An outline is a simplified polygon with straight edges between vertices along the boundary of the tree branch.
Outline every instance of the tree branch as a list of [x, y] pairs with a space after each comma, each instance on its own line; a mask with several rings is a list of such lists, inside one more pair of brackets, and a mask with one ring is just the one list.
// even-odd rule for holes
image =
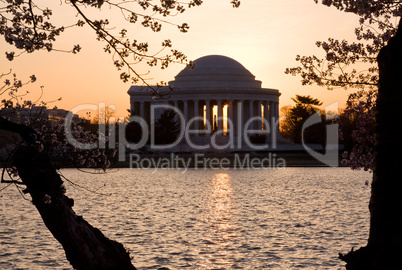
[[24, 141], [30, 144], [34, 144], [35, 142], [39, 140], [39, 136], [35, 131], [35, 130], [30, 127], [21, 124], [17, 124], [13, 122], [6, 120], [4, 117], [0, 117], [0, 130], [5, 130], [13, 132], [19, 134]]

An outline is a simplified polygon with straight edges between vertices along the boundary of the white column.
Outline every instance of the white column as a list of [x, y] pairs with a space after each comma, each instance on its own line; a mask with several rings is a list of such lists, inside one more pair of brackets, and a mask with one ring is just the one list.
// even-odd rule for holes
[[270, 131], [272, 137], [272, 132], [274, 132], [273, 117], [274, 117], [273, 110], [273, 101], [269, 101], [269, 119], [268, 119], [270, 126]]
[[267, 137], [268, 136], [270, 131], [270, 108], [269, 101], [266, 101], [265, 104], [265, 108], [264, 106], [265, 112], [266, 127], [265, 125], [266, 132]]
[[217, 100], [217, 107], [218, 105], [217, 111], [217, 115], [218, 119], [217, 124], [218, 122], [217, 130], [219, 131], [223, 130], [223, 117], [222, 102], [221, 100]]
[[268, 135], [266, 133], [267, 131], [267, 127], [265, 123], [268, 118], [268, 110], [267, 101], [263, 101], [265, 102], [262, 102], [263, 110], [264, 108], [263, 121], [264, 121], [263, 124], [264, 134]]
[[[208, 100], [205, 101], [206, 105], [206, 121], [207, 127], [206, 125], [206, 130], [209, 130], [207, 129], [208, 125], [211, 127], [212, 130], [212, 124], [210, 120], [211, 116], [211, 110], [210, 101]], [[206, 136], [210, 136], [210, 132], [206, 132]]]
[[[253, 106], [254, 104], [253, 100], [250, 100], [249, 103], [249, 118], [246, 120], [252, 119], [250, 118], [254, 117], [254, 110]], [[250, 129], [254, 129], [254, 122], [252, 122], [249, 127]]]
[[[195, 100], [194, 103], [194, 117], [198, 117], [199, 115], [199, 104], [198, 100]], [[199, 128], [199, 120], [198, 120], [194, 122], [195, 127], [194, 129], [198, 130]], [[198, 136], [198, 131], [197, 134], [194, 135]]]
[[144, 101], [141, 101], [140, 104], [140, 117], [145, 120], [144, 118], [145, 114], [145, 110]]
[[183, 111], [185, 123], [185, 125], [187, 125], [188, 119], [188, 100], [185, 100], [184, 103], [184, 107]]
[[237, 146], [240, 150], [242, 148], [244, 137], [243, 139], [244, 133], [243, 135], [244, 127], [244, 118], [243, 101], [241, 100], [239, 100], [237, 104], [237, 123], [235, 127], [235, 135], [233, 136], [237, 137]]
[[[175, 100], [174, 103], [174, 107], [178, 110], [179, 110], [178, 101], [179, 100]], [[179, 120], [179, 115], [176, 113], [174, 120], [177, 121]]]
[[260, 130], [262, 129], [262, 112], [261, 105], [262, 105], [261, 101], [258, 101], [258, 117], [261, 117], [258, 121], [257, 129]]
[[[233, 100], [229, 100], [228, 109], [228, 116], [230, 120], [229, 122], [229, 119], [227, 125], [228, 131], [228, 136], [231, 129], [233, 133], [234, 126], [229, 124], [232, 123], [233, 123], [234, 119], [234, 115]], [[233, 135], [233, 134], [229, 134], [231, 135]]]
[[270, 121], [270, 114], [269, 101], [265, 101], [264, 110], [265, 124], [264, 129], [265, 127], [264, 133], [266, 136], [266, 142], [269, 146], [270, 142], [270, 134], [271, 130]]
[[133, 116], [135, 112], [135, 100], [133, 100], [133, 97], [130, 97], [130, 116]]
[[275, 112], [276, 116], [275, 118], [276, 124], [275, 122], [276, 126], [276, 130], [277, 138], [279, 138], [279, 102], [275, 102]]

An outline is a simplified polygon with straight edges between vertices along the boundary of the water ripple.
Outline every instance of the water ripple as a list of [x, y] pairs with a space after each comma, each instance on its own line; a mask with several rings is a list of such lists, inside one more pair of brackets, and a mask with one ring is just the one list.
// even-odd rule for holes
[[[84, 175], [74, 170], [62, 170], [66, 176], [77, 183], [95, 189], [106, 184], [100, 191], [113, 196], [101, 196], [68, 186], [68, 194], [76, 200], [75, 211], [104, 232], [107, 236], [120, 242], [132, 252], [134, 266], [140, 269], [342, 269], [343, 264], [337, 257], [338, 252], [346, 252], [353, 246], [357, 247], [365, 244], [368, 234], [368, 212], [369, 188], [363, 184], [372, 175], [362, 172], [354, 172], [344, 168], [288, 168], [281, 170], [257, 170], [253, 171], [229, 170], [192, 170], [183, 175], [178, 171], [158, 171], [155, 175], [147, 171], [123, 169], [111, 174], [92, 176]], [[9, 187], [2, 192], [0, 202], [0, 246], [0, 269], [72, 269], [66, 260], [63, 249], [45, 227], [36, 210], [30, 202], [23, 200], [14, 188]]]

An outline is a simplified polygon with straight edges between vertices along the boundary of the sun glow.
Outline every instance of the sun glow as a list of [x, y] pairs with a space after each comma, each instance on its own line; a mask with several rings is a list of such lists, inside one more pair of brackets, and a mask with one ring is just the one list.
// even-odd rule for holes
[[[189, 9], [178, 16], [167, 19], [181, 24], [186, 21], [190, 26], [190, 31], [185, 34], [179, 32], [176, 27], [165, 25], [160, 33], [154, 33], [138, 24], [131, 25], [128, 34], [142, 42], [149, 41], [151, 53], [160, 49], [161, 41], [168, 38], [172, 40], [174, 48], [180, 50], [193, 60], [206, 55], [219, 54], [230, 57], [240, 62], [255, 75], [256, 79], [262, 81], [263, 87], [279, 89], [282, 94], [280, 102], [282, 106], [293, 103], [290, 98], [296, 94], [307, 93], [327, 103], [338, 101], [341, 106], [345, 103], [348, 92], [342, 89], [329, 92], [320, 87], [312, 86], [301, 87], [300, 78], [284, 74], [285, 68], [297, 66], [296, 54], [322, 56], [322, 51], [314, 45], [317, 40], [325, 40], [331, 36], [353, 41], [354, 35], [353, 27], [358, 24], [358, 17], [316, 4], [312, 1], [291, 0], [287, 1], [266, 1], [250, 0], [244, 1], [238, 9], [232, 9], [229, 1], [206, 1], [201, 7]], [[117, 116], [128, 116], [126, 111], [129, 107], [129, 98], [127, 91], [130, 85], [121, 82], [119, 78], [121, 72], [114, 67], [111, 55], [105, 54], [103, 48], [105, 44], [96, 41], [96, 34], [87, 26], [68, 30], [58, 38], [57, 49], [69, 48], [78, 43], [83, 49], [76, 55], [53, 52], [43, 52], [24, 54], [10, 62], [4, 58], [5, 52], [13, 49], [3, 40], [0, 47], [0, 63], [4, 68], [1, 72], [6, 72], [11, 69], [22, 79], [34, 74], [38, 79], [36, 83], [26, 89], [32, 93], [40, 93], [40, 86], [44, 86], [44, 101], [54, 100], [63, 97], [62, 101], [54, 104], [60, 108], [69, 110], [81, 104], [87, 103], [96, 104], [104, 101], [107, 105], [114, 104], [117, 108]], [[151, 68], [144, 63], [134, 65], [136, 72], [144, 75], [150, 84], [162, 81], [170, 81], [185, 66], [180, 64], [172, 65], [162, 71], [159, 67]], [[58, 25], [77, 20], [76, 16], [67, 5], [54, 4], [52, 8]], [[105, 7], [102, 11], [93, 11], [88, 15], [108, 18], [115, 26], [128, 27], [121, 20], [121, 14], [111, 11]], [[204, 20], [207, 13], [209, 20]], [[116, 27], [116, 31], [120, 31], [120, 27]]]

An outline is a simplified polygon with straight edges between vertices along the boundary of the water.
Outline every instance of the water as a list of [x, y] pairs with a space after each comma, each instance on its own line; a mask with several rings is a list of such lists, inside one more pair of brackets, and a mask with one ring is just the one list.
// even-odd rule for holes
[[[151, 171], [123, 169], [104, 175], [84, 174], [73, 169], [61, 170], [66, 177], [78, 184], [108, 195], [95, 194], [67, 184], [67, 195], [75, 199], [75, 211], [107, 236], [124, 244], [133, 257], [133, 264], [139, 269], [157, 269], [163, 267], [171, 269], [344, 269], [344, 263], [337, 259], [339, 251], [345, 253], [353, 247], [363, 246], [367, 242], [369, 221], [368, 204], [371, 189], [363, 184], [372, 177], [369, 173], [352, 171], [346, 168], [288, 168], [275, 170], [193, 170], [183, 174], [177, 170], [160, 170], [154, 175]], [[0, 192], [0, 269], [71, 269], [61, 246], [44, 226], [34, 206], [20, 195], [13, 185]]]

